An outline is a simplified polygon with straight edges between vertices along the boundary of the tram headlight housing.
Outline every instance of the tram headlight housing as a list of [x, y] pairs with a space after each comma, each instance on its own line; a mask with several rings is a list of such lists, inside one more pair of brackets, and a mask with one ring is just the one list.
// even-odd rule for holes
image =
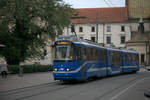
[[59, 70], [56, 68], [53, 70], [57, 72]]

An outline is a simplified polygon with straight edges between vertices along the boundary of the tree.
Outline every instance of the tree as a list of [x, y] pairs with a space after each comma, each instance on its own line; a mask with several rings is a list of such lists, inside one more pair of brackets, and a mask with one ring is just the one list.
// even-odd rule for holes
[[4, 46], [6, 47], [1, 50], [0, 49], [0, 54], [5, 58], [8, 64], [18, 64], [29, 58], [39, 57], [43, 51], [44, 48], [48, 39], [47, 37], [53, 38], [57, 35], [62, 33], [63, 28], [70, 24], [70, 20], [69, 19], [72, 12], [72, 8], [67, 4], [66, 4], [61, 0], [0, 0], [0, 44], [6, 45]]

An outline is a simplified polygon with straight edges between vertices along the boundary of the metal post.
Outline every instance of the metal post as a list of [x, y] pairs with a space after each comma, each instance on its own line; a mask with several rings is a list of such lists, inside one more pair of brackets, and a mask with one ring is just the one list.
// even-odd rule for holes
[[19, 75], [17, 76], [22, 77], [23, 77], [23, 69], [19, 64]]
[[103, 46], [104, 44], [105, 35], [104, 37], [105, 34], [105, 23], [103, 23]]
[[97, 11], [96, 18], [96, 41], [98, 44], [98, 13]]

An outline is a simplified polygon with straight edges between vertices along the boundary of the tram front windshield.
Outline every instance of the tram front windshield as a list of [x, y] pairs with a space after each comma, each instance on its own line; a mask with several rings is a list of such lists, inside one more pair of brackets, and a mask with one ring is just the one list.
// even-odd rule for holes
[[61, 60], [73, 60], [74, 56], [73, 58], [73, 49], [71, 45], [56, 45], [55, 48], [55, 60], [58, 60], [56, 61]]

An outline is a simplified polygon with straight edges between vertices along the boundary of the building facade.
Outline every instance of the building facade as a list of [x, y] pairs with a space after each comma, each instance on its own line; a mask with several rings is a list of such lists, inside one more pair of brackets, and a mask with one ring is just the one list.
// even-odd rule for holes
[[141, 17], [144, 18], [150, 18], [150, 0], [126, 0], [126, 5], [128, 9], [128, 12], [129, 18], [135, 18], [133, 19], [137, 18], [137, 19]]
[[[150, 0], [126, 0], [126, 6], [128, 10], [128, 16], [129, 22], [131, 26], [131, 40], [129, 41], [127, 41], [126, 47], [129, 48], [131, 48], [138, 51], [139, 53], [139, 57], [141, 65], [142, 64], [150, 65], [150, 43], [149, 45], [150, 41]], [[139, 29], [138, 28], [139, 26], [139, 22], [141, 18], [143, 19], [144, 27], [144, 33], [139, 33]]]
[[[77, 34], [77, 36], [81, 38], [90, 40], [94, 42], [98, 39], [98, 41], [96, 42], [103, 44], [107, 46], [123, 47], [125, 47], [126, 40], [127, 41], [131, 39], [131, 35], [130, 24], [128, 23], [127, 8], [125, 7], [119, 7], [117, 8], [91, 8], [75, 9], [75, 11], [71, 19], [72, 25], [74, 25], [75, 30]], [[70, 35], [68, 34], [72, 34], [72, 31], [70, 27], [66, 27], [64, 30], [63, 34]], [[98, 38], [95, 37], [99, 36], [98, 37]]]

